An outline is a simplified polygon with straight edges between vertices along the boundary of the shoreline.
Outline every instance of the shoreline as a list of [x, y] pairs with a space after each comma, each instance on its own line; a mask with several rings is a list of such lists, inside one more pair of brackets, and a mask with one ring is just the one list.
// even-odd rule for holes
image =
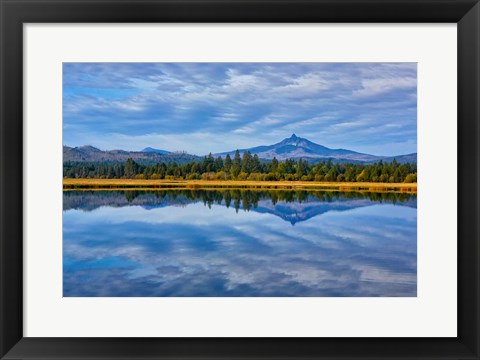
[[261, 181], [239, 180], [151, 180], [129, 179], [77, 179], [63, 178], [63, 191], [76, 190], [195, 190], [199, 189], [208, 190], [236, 189], [241, 190], [306, 190], [329, 191], [337, 191], [384, 192], [417, 193], [417, 183], [385, 183], [363, 182], [325, 182], [303, 181]]

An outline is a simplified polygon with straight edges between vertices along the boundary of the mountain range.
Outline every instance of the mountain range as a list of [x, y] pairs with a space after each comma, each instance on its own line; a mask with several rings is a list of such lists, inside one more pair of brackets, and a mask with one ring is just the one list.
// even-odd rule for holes
[[144, 164], [153, 164], [161, 162], [169, 163], [174, 162], [181, 164], [200, 161], [202, 157], [197, 156], [185, 153], [186, 152], [171, 152], [150, 148], [146, 148], [141, 151], [134, 151], [116, 150], [104, 151], [89, 145], [84, 145], [86, 146], [74, 147], [63, 146], [63, 161], [94, 162], [123, 162], [130, 158], [139, 163]]
[[[332, 149], [315, 143], [307, 139], [299, 137], [292, 133], [291, 137], [284, 139], [278, 143], [271, 145], [261, 146], [245, 149], [238, 149], [241, 155], [248, 150], [252, 155], [255, 154], [261, 159], [266, 159], [270, 160], [275, 157], [278, 160], [295, 159], [303, 159], [312, 162], [316, 162], [330, 159], [333, 161], [346, 162], [370, 163], [382, 160], [391, 161], [395, 158], [399, 163], [410, 162], [416, 162], [417, 153], [392, 157], [378, 156], [357, 152], [345, 149]], [[213, 155], [225, 157], [228, 153], [232, 158], [235, 153], [235, 149], [231, 151], [215, 154]]]
[[[271, 145], [265, 145], [249, 148], [239, 149], [240, 156], [247, 151], [253, 155], [256, 154], [260, 159], [269, 160], [275, 158], [280, 161], [288, 159], [301, 159], [306, 160], [312, 163], [330, 160], [337, 162], [362, 163], [371, 163], [381, 161], [393, 161], [393, 159], [400, 163], [416, 163], [417, 159], [417, 153], [394, 156], [379, 156], [362, 153], [346, 149], [332, 149], [315, 143], [307, 139], [292, 134], [289, 138], [286, 138], [279, 142]], [[204, 157], [180, 152], [173, 152], [147, 147], [140, 151], [131, 151], [117, 150], [103, 151], [91, 146], [88, 145], [79, 147], [63, 146], [63, 157], [64, 161], [87, 161], [91, 162], [100, 161], [124, 161], [130, 158], [141, 163], [172, 162], [174, 161], [180, 164], [192, 161], [199, 161]], [[226, 152], [216, 153], [212, 156], [219, 157], [225, 158], [228, 154], [232, 159], [235, 154], [236, 150], [232, 150]]]

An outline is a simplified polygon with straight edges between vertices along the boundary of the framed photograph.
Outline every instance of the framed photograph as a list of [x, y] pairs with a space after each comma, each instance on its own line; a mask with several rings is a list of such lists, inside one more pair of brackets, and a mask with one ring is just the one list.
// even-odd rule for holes
[[348, 1], [252, 2], [222, 1], [43, 1], [30, 2], [1, 0], [1, 208], [0, 355], [1, 359], [212, 358], [416, 358], [479, 359], [479, 352], [479, 126], [480, 6], [477, 1]]
[[[417, 79], [416, 63], [63, 63], [63, 143], [63, 202], [63, 297], [417, 297], [416, 147]], [[316, 143], [311, 139], [328, 141], [335, 145], [328, 147]], [[340, 148], [340, 144], [356, 146], [356, 151]], [[384, 153], [379, 156], [357, 151], [364, 146], [367, 152]], [[295, 132], [309, 134], [307, 138], [297, 136]]]

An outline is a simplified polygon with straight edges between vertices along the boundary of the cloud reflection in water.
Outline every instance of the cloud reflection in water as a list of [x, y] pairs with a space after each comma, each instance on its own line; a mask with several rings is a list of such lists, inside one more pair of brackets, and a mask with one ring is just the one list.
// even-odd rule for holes
[[333, 197], [326, 200], [310, 194], [300, 199], [272, 201], [268, 196], [261, 196], [253, 204], [226, 207], [224, 198], [209, 203], [199, 196], [186, 196], [170, 191], [167, 196], [143, 193], [127, 202], [121, 193], [103, 192], [88, 193], [84, 192], [64, 193], [64, 296], [336, 296], [416, 296], [417, 224], [416, 198], [409, 198], [403, 202], [371, 200], [360, 196], [356, 198]]

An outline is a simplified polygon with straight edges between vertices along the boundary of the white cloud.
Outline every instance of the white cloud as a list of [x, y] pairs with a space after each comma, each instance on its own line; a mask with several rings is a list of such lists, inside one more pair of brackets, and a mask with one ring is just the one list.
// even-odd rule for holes
[[371, 96], [398, 89], [416, 88], [417, 82], [416, 78], [412, 77], [402, 77], [400, 78], [388, 78], [366, 79], [362, 80], [362, 89], [356, 90], [352, 93], [357, 96]]

